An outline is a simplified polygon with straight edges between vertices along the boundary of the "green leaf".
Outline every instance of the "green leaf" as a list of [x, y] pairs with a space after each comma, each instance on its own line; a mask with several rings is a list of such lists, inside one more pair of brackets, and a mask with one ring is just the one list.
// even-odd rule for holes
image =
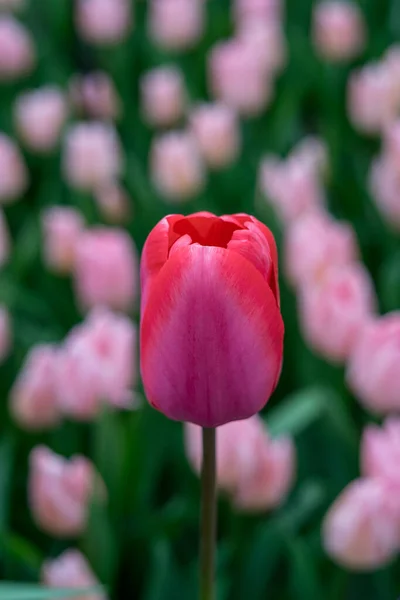
[[296, 435], [304, 430], [315, 421], [322, 416], [325, 410], [329, 391], [322, 388], [311, 388], [299, 392], [291, 396], [269, 412], [267, 422], [269, 431], [273, 437], [277, 437], [281, 435]]
[[7, 583], [0, 583], [0, 600], [42, 600], [71, 599], [86, 594], [102, 593], [103, 590], [99, 587], [94, 587], [82, 589], [52, 589], [34, 585]]

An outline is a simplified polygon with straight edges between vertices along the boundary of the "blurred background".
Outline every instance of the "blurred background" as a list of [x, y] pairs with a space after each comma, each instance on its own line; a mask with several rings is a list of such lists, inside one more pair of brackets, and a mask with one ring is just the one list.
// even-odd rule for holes
[[394, 600], [400, 593], [400, 422], [395, 415], [400, 407], [400, 49], [400, 4], [395, 0], [326, 1], [281, 0], [0, 0], [0, 392], [0, 579], [57, 587], [84, 587], [100, 580], [106, 592], [82, 596], [82, 600], [178, 600], [197, 597], [199, 431], [168, 420], [147, 404], [140, 381], [137, 342], [139, 307], [139, 255], [149, 231], [164, 215], [208, 210], [217, 214], [244, 212], [253, 214], [274, 231], [280, 251], [281, 306], [286, 328], [284, 366], [279, 386], [261, 416], [223, 427], [218, 435], [219, 521], [218, 536], [218, 600], [377, 600]]

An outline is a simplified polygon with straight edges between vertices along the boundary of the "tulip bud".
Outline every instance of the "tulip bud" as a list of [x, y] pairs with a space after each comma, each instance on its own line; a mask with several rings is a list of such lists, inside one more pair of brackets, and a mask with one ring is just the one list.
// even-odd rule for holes
[[[95, 587], [99, 583], [90, 566], [82, 554], [77, 550], [66, 550], [56, 559], [45, 561], [42, 566], [42, 579], [45, 585], [51, 588], [70, 588], [83, 589]], [[75, 600], [107, 600], [106, 596], [102, 593], [98, 593], [76, 597]]]
[[119, 224], [128, 220], [132, 214], [131, 200], [126, 192], [118, 183], [114, 181], [104, 185], [95, 191], [95, 200], [103, 218], [109, 222], [115, 224]]
[[35, 51], [32, 40], [28, 32], [23, 25], [11, 16], [0, 16], [0, 81], [13, 81], [30, 73], [35, 65], [36, 60]]
[[70, 83], [70, 94], [72, 103], [78, 112], [85, 114], [94, 119], [114, 120], [118, 118], [122, 111], [121, 100], [119, 96], [112, 80], [107, 73], [100, 71], [96, 71], [83, 76], [74, 76]]
[[77, 245], [79, 238], [83, 231], [84, 225], [82, 216], [77, 210], [71, 207], [59, 206], [52, 206], [44, 211], [42, 217], [42, 221], [44, 237], [44, 245], [43, 252], [46, 265], [52, 270], [62, 274], [71, 272], [75, 261], [75, 254]]
[[142, 299], [141, 330], [141, 369], [144, 386], [149, 402], [172, 419], [191, 422], [206, 427], [215, 427], [228, 422], [247, 418], [261, 410], [277, 385], [282, 365], [283, 324], [279, 308], [279, 295], [277, 279], [277, 252], [272, 234], [267, 227], [252, 217], [244, 214], [220, 217], [204, 212], [188, 216], [172, 215], [165, 218], [152, 230], [145, 244], [141, 263]]
[[276, 22], [270, 22], [256, 18], [243, 20], [238, 30], [238, 39], [246, 43], [247, 45], [259, 59], [262, 66], [266, 73], [273, 75], [279, 72], [285, 66], [287, 55], [286, 40], [280, 23]]
[[183, 115], [186, 102], [186, 92], [182, 73], [176, 66], [164, 66], [150, 70], [141, 77], [142, 111], [147, 122], [152, 125], [157, 126], [170, 126], [177, 122]]
[[386, 154], [373, 161], [370, 172], [369, 183], [370, 190], [372, 197], [375, 202], [378, 209], [391, 228], [400, 230], [400, 204], [398, 201], [398, 191], [400, 183], [400, 169], [396, 170], [393, 163]]
[[365, 40], [366, 36], [364, 18], [359, 8], [356, 4], [341, 0], [324, 0], [315, 6], [313, 18], [313, 32], [314, 42], [317, 52], [324, 58], [333, 62], [340, 62], [350, 60], [358, 56], [365, 46]]
[[132, 12], [129, 0], [78, 0], [76, 7], [76, 22], [77, 28], [81, 36], [88, 42], [97, 45], [113, 45], [122, 41], [128, 34], [131, 28], [132, 20]]
[[364, 429], [361, 445], [361, 470], [363, 475], [367, 477], [383, 479], [391, 484], [393, 488], [400, 489], [399, 459], [400, 461], [400, 419], [396, 417], [388, 417], [381, 428], [375, 425], [368, 426]]
[[282, 19], [282, 8], [283, 4], [281, 0], [234, 0], [234, 13], [236, 20], [240, 23], [249, 19], [258, 19], [267, 22], [276, 22]]
[[156, 44], [165, 49], [172, 50], [184, 50], [191, 47], [197, 43], [203, 33], [204, 23], [204, 0], [150, 0], [149, 5], [149, 16], [148, 27], [150, 36]]
[[26, 190], [28, 182], [28, 173], [22, 156], [19, 150], [12, 140], [6, 135], [0, 132], [0, 202], [5, 204], [16, 201]]

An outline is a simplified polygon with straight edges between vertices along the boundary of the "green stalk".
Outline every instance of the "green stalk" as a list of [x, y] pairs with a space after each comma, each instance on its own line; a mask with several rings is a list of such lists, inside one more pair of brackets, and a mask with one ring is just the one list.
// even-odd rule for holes
[[200, 600], [215, 600], [215, 556], [216, 534], [217, 509], [216, 500], [216, 428], [203, 428], [203, 455], [201, 479], [202, 494], [201, 501], [201, 520], [200, 543]]

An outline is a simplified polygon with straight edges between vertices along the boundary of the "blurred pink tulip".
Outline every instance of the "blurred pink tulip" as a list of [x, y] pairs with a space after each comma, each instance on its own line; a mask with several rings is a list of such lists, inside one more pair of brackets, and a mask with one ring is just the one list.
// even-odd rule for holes
[[360, 334], [373, 317], [376, 306], [375, 296], [371, 280], [366, 270], [361, 264], [353, 264], [327, 267], [319, 282], [305, 282], [301, 289], [299, 297], [299, 304], [300, 322], [304, 337], [312, 348], [326, 358], [335, 362], [341, 362], [348, 358]]
[[12, 343], [12, 333], [11, 328], [10, 315], [8, 309], [4, 306], [0, 304], [0, 364], [4, 362], [10, 352]]
[[400, 381], [398, 374], [400, 359], [400, 311], [389, 313], [377, 319], [366, 328], [355, 346], [348, 365], [347, 377], [349, 385], [362, 404], [373, 413], [382, 414], [400, 411]]
[[85, 114], [94, 119], [114, 120], [118, 119], [122, 112], [122, 107], [121, 100], [115, 87], [114, 83], [108, 74], [102, 71], [95, 71], [83, 76], [75, 75], [70, 82], [69, 90], [72, 103], [78, 112]]
[[78, 0], [76, 7], [76, 23], [78, 31], [82, 37], [88, 42], [97, 45], [113, 45], [122, 41], [128, 34], [131, 28], [133, 18], [131, 6], [129, 0]]
[[399, 200], [400, 178], [400, 169], [396, 169], [393, 163], [386, 154], [373, 161], [369, 176], [369, 184], [370, 192], [375, 203], [389, 227], [400, 231], [400, 204]]
[[61, 206], [52, 206], [43, 212], [42, 217], [42, 224], [44, 237], [43, 242], [43, 250], [44, 260], [49, 269], [59, 273], [70, 273], [74, 267], [76, 247], [84, 228], [83, 217], [77, 210], [71, 207]]
[[11, 245], [10, 236], [7, 223], [5, 217], [3, 210], [0, 207], [0, 269], [8, 261], [10, 254], [10, 249]]
[[58, 350], [55, 346], [40, 344], [31, 349], [27, 356], [10, 393], [11, 411], [18, 424], [25, 429], [39, 430], [53, 427], [61, 421], [61, 413], [57, 401], [56, 382], [55, 378], [58, 358]]
[[115, 181], [104, 185], [95, 191], [95, 200], [102, 216], [108, 222], [115, 224], [120, 224], [127, 221], [130, 217], [132, 212], [131, 200], [125, 190]]
[[137, 251], [128, 233], [118, 228], [97, 227], [86, 231], [79, 237], [76, 249], [74, 272], [75, 289], [80, 306], [85, 310], [98, 305], [104, 305], [117, 310], [128, 311], [133, 309], [138, 292], [138, 275], [139, 269]]
[[24, 26], [11, 16], [4, 15], [0, 15], [0, 81], [13, 81], [30, 73], [34, 68], [36, 61], [36, 55], [32, 40], [29, 33]]
[[149, 34], [155, 43], [164, 49], [173, 50], [184, 50], [193, 46], [197, 43], [203, 33], [204, 25], [204, 0], [149, 0], [148, 26]]
[[238, 39], [243, 41], [254, 53], [259, 59], [262, 66], [266, 73], [272, 75], [282, 70], [286, 63], [287, 55], [286, 40], [280, 23], [276, 22], [269, 22], [258, 18], [246, 19], [241, 23], [237, 33]]
[[32, 451], [30, 456], [29, 493], [29, 501], [33, 517], [39, 528], [56, 537], [76, 536], [81, 534], [85, 528], [88, 514], [89, 504], [94, 494], [99, 498], [104, 499], [105, 493], [104, 485], [94, 470], [93, 465], [86, 457], [75, 455], [71, 459], [67, 459], [55, 453], [45, 446], [37, 446]]
[[[78, 550], [65, 550], [57, 559], [47, 560], [42, 564], [41, 574], [42, 580], [45, 585], [51, 588], [70, 588], [81, 589], [92, 588], [100, 584], [98, 581], [86, 559]], [[74, 596], [75, 600], [107, 600], [106, 596], [102, 593], [91, 593], [78, 596]]]
[[318, 281], [323, 275], [329, 266], [343, 266], [355, 262], [358, 256], [357, 245], [353, 229], [349, 224], [333, 220], [328, 213], [321, 211], [312, 211], [295, 221], [286, 231], [285, 244], [285, 265], [286, 275], [292, 284], [296, 286]]
[[182, 73], [177, 66], [163, 66], [153, 69], [145, 73], [142, 77], [140, 83], [142, 99], [142, 112], [147, 122], [152, 125], [157, 126], [169, 126], [174, 124], [183, 116], [187, 100], [185, 86]]
[[67, 116], [67, 103], [62, 91], [58, 88], [54, 86], [48, 86], [29, 92], [25, 92], [17, 98], [14, 108], [14, 114], [17, 130], [24, 144], [32, 150], [40, 152], [47, 152], [55, 147], [59, 139], [61, 131]]
[[239, 24], [248, 19], [257, 19], [268, 23], [280, 21], [282, 17], [282, 10], [283, 4], [282, 0], [235, 0], [233, 4], [234, 15]]
[[383, 479], [390, 483], [397, 496], [400, 488], [400, 473], [399, 469], [400, 455], [400, 418], [396, 417], [388, 417], [381, 428], [371, 424], [364, 429], [361, 445], [361, 472], [366, 477]]
[[18, 148], [10, 137], [0, 132], [0, 202], [4, 204], [13, 202], [17, 200], [22, 196], [26, 189], [28, 184], [28, 173], [22, 156]]
[[332, 558], [347, 569], [362, 571], [374, 570], [385, 565], [393, 559], [399, 550], [399, 509], [397, 501], [384, 481], [377, 479], [360, 479], [351, 483], [339, 496], [331, 507], [325, 519], [323, 529], [323, 538], [325, 549]]
[[240, 145], [240, 135], [239, 126], [236, 115], [229, 107], [222, 104], [202, 104], [192, 110], [190, 117], [190, 122], [191, 130], [203, 157], [206, 162], [210, 167], [215, 169], [222, 168], [232, 163], [238, 156]]
[[123, 164], [122, 149], [115, 128], [110, 124], [95, 121], [88, 123], [79, 123], [70, 127], [66, 136], [63, 160], [64, 173], [68, 183], [72, 186], [85, 191], [91, 191], [113, 180], [122, 172]]
[[154, 140], [151, 152], [151, 171], [154, 184], [160, 194], [172, 202], [184, 202], [201, 191], [205, 182], [205, 175], [204, 166], [196, 143], [192, 135], [186, 132], [172, 132], [161, 135]]
[[293, 149], [290, 155], [290, 159], [296, 164], [303, 164], [305, 171], [309, 170], [321, 178], [327, 175], [329, 171], [329, 161], [328, 148], [323, 140], [314, 136], [307, 136], [300, 140]]
[[314, 42], [317, 52], [328, 61], [339, 62], [350, 60], [358, 56], [364, 48], [366, 35], [364, 17], [357, 4], [341, 0], [324, 0], [315, 6], [313, 18], [313, 34]]

